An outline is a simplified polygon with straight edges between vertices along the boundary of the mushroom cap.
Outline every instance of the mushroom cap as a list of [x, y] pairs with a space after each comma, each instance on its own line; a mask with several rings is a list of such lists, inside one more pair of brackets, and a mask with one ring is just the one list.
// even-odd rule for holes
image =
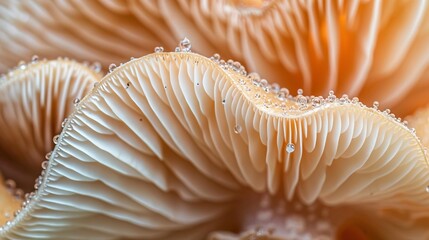
[[95, 71], [74, 61], [63, 59], [35, 61], [27, 64], [23, 62], [14, 70], [5, 75], [0, 82], [0, 133], [0, 170], [6, 178], [13, 178], [19, 187], [29, 190], [33, 189], [34, 181], [40, 174], [40, 165], [47, 153], [51, 151], [54, 145], [52, 138], [61, 131], [61, 125], [64, 119], [74, 110], [73, 101], [85, 95], [93, 86], [96, 81], [101, 78]]
[[[81, 101], [68, 119], [51, 156], [39, 189], [13, 221], [0, 232], [0, 238], [11, 238], [111, 239], [120, 238], [169, 239], [200, 239], [217, 230], [226, 230], [240, 225], [240, 215], [231, 216], [231, 209], [242, 209], [249, 193], [266, 194], [285, 201], [296, 199], [307, 206], [317, 202], [333, 208], [339, 222], [349, 221], [364, 229], [367, 236], [400, 239], [427, 235], [427, 216], [425, 207], [429, 200], [426, 190], [428, 165], [424, 149], [413, 131], [386, 112], [366, 107], [355, 99], [351, 100], [345, 96], [338, 98], [331, 93], [327, 98], [306, 97], [300, 94], [293, 97], [259, 79], [253, 74], [246, 76], [241, 66], [233, 62], [225, 63], [215, 58], [211, 60], [193, 53], [181, 52], [177, 53], [157, 53], [133, 60], [113, 70]], [[346, 217], [344, 209], [350, 209]]]
[[114, 0], [92, 1], [47, 1], [27, 3], [11, 0], [2, 2], [1, 28], [6, 35], [1, 39], [0, 69], [6, 69], [19, 60], [35, 53], [47, 56], [66, 55], [79, 59], [100, 60], [106, 65], [112, 62], [121, 62], [137, 53], [149, 53], [159, 42], [170, 49], [174, 47], [176, 38], [188, 37], [194, 41], [193, 49], [207, 56], [217, 52], [228, 58], [237, 59], [253, 71], [294, 91], [300, 88], [312, 95], [325, 95], [331, 90], [357, 96], [367, 104], [377, 99], [384, 106], [394, 109], [396, 114], [404, 116], [427, 104], [424, 97], [427, 93], [429, 53], [426, 45], [428, 34], [428, 3], [424, 0], [410, 1], [297, 1], [279, 0], [262, 3], [258, 1], [148, 1], [120, 1]]

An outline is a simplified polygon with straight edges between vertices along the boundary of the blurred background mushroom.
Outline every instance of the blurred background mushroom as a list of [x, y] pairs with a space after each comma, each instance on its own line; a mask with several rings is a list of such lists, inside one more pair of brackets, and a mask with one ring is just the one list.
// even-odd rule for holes
[[23, 59], [27, 59], [35, 54], [51, 58], [66, 56], [81, 60], [101, 61], [106, 68], [111, 63], [125, 62], [132, 56], [139, 56], [149, 53], [159, 44], [169, 49], [175, 48], [176, 40], [186, 36], [194, 42], [193, 50], [208, 56], [219, 52], [225, 59], [234, 58], [248, 67], [249, 71], [256, 71], [264, 77], [287, 87], [292, 91], [302, 88], [309, 95], [325, 95], [331, 90], [359, 97], [364, 103], [369, 104], [376, 100], [402, 117], [427, 104], [424, 97], [427, 93], [429, 56], [427, 47], [429, 23], [428, 5], [426, 0], [406, 1], [344, 1], [340, 0], [318, 1], [281, 0], [263, 1], [214, 1], [210, 0], [196, 1], [169, 0], [143, 1], [132, 0], [128, 1], [109, 0], [89, 1], [74, 0], [66, 1], [49, 1], [45, 0], [28, 2], [8, 0], [1, 0], [0, 28], [3, 33], [0, 39], [0, 69], [4, 71]]

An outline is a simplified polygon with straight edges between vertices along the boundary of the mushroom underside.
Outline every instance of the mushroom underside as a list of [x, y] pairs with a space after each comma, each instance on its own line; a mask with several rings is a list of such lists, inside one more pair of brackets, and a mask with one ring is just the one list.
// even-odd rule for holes
[[[242, 69], [234, 63], [223, 64], [219, 59], [210, 60], [192, 53], [158, 53], [134, 60], [115, 69], [109, 74], [71, 110], [62, 109], [55, 119], [44, 126], [51, 131], [40, 135], [49, 151], [52, 137], [61, 126], [62, 118], [72, 111], [68, 118], [38, 182], [37, 189], [25, 201], [24, 207], [0, 230], [0, 237], [13, 239], [30, 237], [72, 239], [106, 239], [129, 238], [162, 239], [246, 239], [250, 236], [271, 239], [318, 237], [345, 239], [356, 235], [360, 239], [385, 238], [406, 239], [410, 236], [425, 236], [428, 223], [425, 205], [428, 200], [426, 189], [428, 168], [423, 148], [416, 135], [404, 124], [388, 114], [344, 97], [338, 98], [331, 94], [326, 99], [284, 95], [257, 79], [244, 75]], [[77, 84], [72, 93], [50, 95], [60, 88], [45, 88], [46, 93], [15, 107], [18, 113], [28, 111], [26, 104], [43, 113], [36, 100], [48, 96], [62, 96], [55, 106], [67, 106], [71, 109], [72, 97], [81, 96], [94, 81], [86, 80], [87, 85]], [[9, 84], [31, 84], [31, 81], [10, 81]], [[7, 124], [17, 124], [21, 122], [8, 119]], [[23, 155], [25, 164], [33, 161]], [[33, 126], [29, 118], [26, 127]], [[36, 161], [44, 156], [40, 152]], [[13, 132], [13, 127], [4, 129]]]

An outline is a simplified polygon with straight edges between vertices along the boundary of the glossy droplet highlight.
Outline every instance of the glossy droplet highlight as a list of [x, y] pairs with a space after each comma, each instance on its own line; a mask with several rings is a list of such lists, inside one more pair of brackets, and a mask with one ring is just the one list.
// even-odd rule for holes
[[53, 138], [53, 143], [56, 144], [58, 143], [59, 135], [55, 135]]
[[292, 143], [288, 143], [286, 146], [286, 152], [291, 153], [295, 151], [295, 145]]
[[113, 63], [109, 65], [109, 72], [113, 72], [116, 68], [116, 64]]
[[221, 57], [220, 56], [218, 53], [216, 53], [211, 57], [210, 58], [211, 60], [217, 62], [219, 61]]
[[33, 55], [31, 59], [31, 62], [34, 63], [38, 62], [39, 58], [38, 55]]
[[99, 73], [101, 71], [102, 67], [101, 63], [97, 62], [94, 62], [91, 66], [91, 67], [95, 72]]
[[155, 47], [154, 50], [155, 53], [159, 53], [164, 51], [164, 48], [162, 47]]
[[42, 169], [46, 169], [48, 165], [48, 161], [43, 161], [41, 165]]
[[189, 39], [185, 37], [182, 41], [180, 41], [179, 47], [182, 52], [190, 52], [191, 50], [191, 43]]
[[26, 63], [24, 61], [20, 61], [18, 64], [18, 68], [22, 70], [24, 70], [26, 67]]
[[242, 132], [242, 128], [241, 125], [237, 125], [239, 124], [235, 125], [234, 130], [235, 133], [238, 134]]
[[16, 185], [15, 181], [11, 179], [9, 179], [5, 181], [5, 185], [7, 189], [11, 190], [15, 189]]
[[334, 102], [336, 99], [336, 95], [335, 97], [334, 92], [332, 89], [330, 92], [329, 90], [329, 95], [327, 99], [328, 102]]
[[48, 160], [50, 159], [52, 152], [48, 152], [45, 156], [45, 159]]
[[65, 118], [61, 124], [61, 127], [64, 128], [68, 120], [68, 118]]
[[79, 104], [80, 100], [79, 98], [76, 98], [73, 100], [73, 104], [76, 106]]

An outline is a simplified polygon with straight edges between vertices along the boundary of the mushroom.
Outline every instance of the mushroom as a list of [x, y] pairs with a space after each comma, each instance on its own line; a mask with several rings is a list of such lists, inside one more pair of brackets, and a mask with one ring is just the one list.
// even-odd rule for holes
[[296, 0], [250, 1], [183, 1], [179, 0], [135, 1], [102, 0], [98, 1], [40, 1], [28, 3], [10, 0], [2, 1], [1, 28], [5, 33], [1, 40], [0, 69], [5, 69], [23, 58], [35, 53], [54, 58], [58, 54], [86, 60], [102, 60], [104, 65], [114, 62], [121, 62], [137, 53], [147, 53], [160, 43], [169, 48], [175, 45], [174, 39], [187, 36], [194, 41], [194, 49], [207, 56], [216, 52], [240, 61], [253, 71], [294, 91], [300, 88], [313, 96], [326, 95], [331, 90], [359, 97], [367, 105], [377, 99], [382, 105], [390, 108], [403, 117], [426, 104], [428, 67], [428, 17], [427, 2], [423, 0], [411, 1], [302, 1]]
[[51, 155], [40, 185], [14, 219], [0, 230], [0, 238], [103, 239], [202, 239], [206, 237], [213, 239], [378, 239], [412, 239], [427, 238], [429, 196], [426, 191], [428, 166], [424, 148], [413, 130], [389, 112], [379, 110], [377, 105], [368, 108], [356, 98], [349, 99], [347, 95], [336, 97], [332, 91], [326, 98], [303, 95], [302, 89], [293, 97], [286, 89], [271, 85], [254, 73], [248, 74], [238, 62], [221, 60], [217, 54], [209, 59], [190, 51], [190, 42], [183, 40], [177, 52], [158, 52], [131, 61], [111, 70], [94, 89], [78, 103], [76, 109], [68, 118]]
[[[49, 158], [49, 153], [57, 140], [56, 134], [60, 133], [62, 121], [74, 110], [73, 101], [85, 95], [100, 77], [97, 72], [73, 61], [64, 59], [59, 59], [51, 61], [43, 60], [39, 61], [36, 55], [30, 63], [21, 63], [17, 68], [10, 72], [0, 80], [0, 138], [0, 178], [6, 187], [0, 189], [1, 195], [0, 200], [1, 224], [13, 218], [13, 212], [20, 207], [21, 201], [25, 191], [30, 192], [33, 188], [35, 178], [37, 186], [39, 179], [36, 179], [41, 173], [41, 163], [43, 170], [48, 162], [42, 162], [45, 157]], [[4, 181], [5, 178], [13, 178]]]

